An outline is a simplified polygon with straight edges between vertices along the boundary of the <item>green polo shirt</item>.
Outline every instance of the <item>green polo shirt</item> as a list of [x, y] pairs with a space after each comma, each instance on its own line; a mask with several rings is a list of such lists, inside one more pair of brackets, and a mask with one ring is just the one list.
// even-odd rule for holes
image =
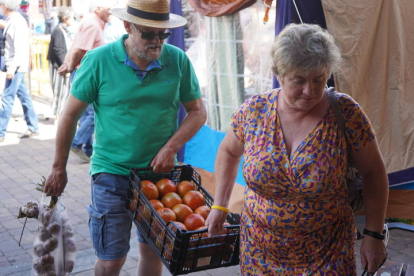
[[95, 112], [95, 137], [90, 171], [91, 175], [102, 172], [124, 175], [129, 175], [129, 168], [147, 167], [160, 149], [178, 129], [177, 114], [181, 102], [188, 102], [200, 98], [201, 94], [198, 81], [190, 61], [183, 51], [176, 47], [165, 43], [159, 61], [164, 68], [161, 72], [148, 73], [140, 80], [131, 67], [124, 64], [126, 53], [123, 44], [124, 35], [121, 39], [87, 52], [75, 76], [71, 91], [72, 95], [82, 101], [93, 104]]

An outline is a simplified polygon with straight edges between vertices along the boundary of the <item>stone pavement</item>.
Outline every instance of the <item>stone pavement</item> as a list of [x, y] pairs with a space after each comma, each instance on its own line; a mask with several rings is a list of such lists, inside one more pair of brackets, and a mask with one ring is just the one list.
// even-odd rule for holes
[[[40, 200], [40, 193], [34, 189], [34, 183], [40, 181], [42, 176], [47, 176], [51, 165], [54, 151], [54, 140], [56, 125], [50, 111], [50, 105], [34, 101], [35, 107], [40, 119], [40, 135], [35, 138], [18, 140], [17, 135], [27, 130], [20, 104], [17, 99], [13, 112], [13, 116], [10, 121], [5, 142], [0, 144], [0, 275], [30, 275], [34, 232], [38, 221], [31, 219], [27, 220], [20, 247], [18, 243], [25, 219], [17, 219], [18, 208], [30, 200]], [[87, 223], [88, 217], [85, 206], [89, 203], [90, 192], [88, 170], [88, 164], [81, 163], [76, 157], [70, 156], [68, 163], [68, 172], [69, 182], [62, 199], [67, 207], [72, 225], [76, 232], [76, 239], [78, 251], [75, 269], [72, 274], [82, 276], [93, 275], [93, 268], [95, 260], [94, 251], [91, 245]], [[392, 230], [388, 246], [389, 260], [414, 263], [414, 234], [398, 230]], [[135, 275], [138, 256], [135, 231], [132, 230], [131, 249], [121, 275]], [[240, 275], [239, 266], [224, 268], [189, 274], [203, 276], [212, 275]], [[363, 217], [357, 217], [357, 224], [359, 228], [363, 228]], [[164, 275], [171, 275], [164, 267]], [[359, 253], [359, 241], [356, 246]]]

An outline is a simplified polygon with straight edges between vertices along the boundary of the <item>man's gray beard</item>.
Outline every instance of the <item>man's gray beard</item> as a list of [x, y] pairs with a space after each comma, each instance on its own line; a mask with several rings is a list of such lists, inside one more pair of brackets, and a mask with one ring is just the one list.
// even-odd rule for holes
[[[134, 53], [136, 53], [139, 58], [149, 61], [153, 61], [158, 59], [159, 56], [155, 58], [152, 58], [146, 55], [145, 52], [142, 52], [138, 50], [137, 49], [134, 45], [133, 49]], [[150, 44], [146, 46], [145, 49], [147, 49], [147, 47], [154, 46]], [[160, 52], [162, 51], [163, 45], [161, 45]]]

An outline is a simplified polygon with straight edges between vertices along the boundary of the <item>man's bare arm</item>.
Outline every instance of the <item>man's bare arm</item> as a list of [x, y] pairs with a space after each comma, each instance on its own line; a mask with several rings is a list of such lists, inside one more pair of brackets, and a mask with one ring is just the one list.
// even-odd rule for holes
[[188, 113], [177, 131], [160, 150], [151, 162], [154, 172], [164, 172], [171, 171], [175, 164], [175, 156], [181, 147], [188, 141], [193, 137], [206, 121], [207, 115], [205, 107], [203, 102], [201, 98], [196, 100], [188, 102], [184, 102], [183, 104], [185, 108]]

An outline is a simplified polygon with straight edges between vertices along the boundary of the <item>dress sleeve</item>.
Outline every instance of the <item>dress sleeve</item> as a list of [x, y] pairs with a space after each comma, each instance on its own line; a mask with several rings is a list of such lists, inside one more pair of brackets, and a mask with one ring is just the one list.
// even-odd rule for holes
[[244, 143], [248, 140], [250, 140], [251, 136], [247, 137], [249, 132], [252, 127], [250, 124], [252, 123], [250, 120], [255, 120], [256, 112], [259, 112], [267, 108], [266, 103], [267, 105], [267, 99], [268, 95], [266, 94], [260, 95], [262, 94], [257, 94], [248, 99], [232, 114], [230, 126], [236, 136], [238, 140]]
[[245, 141], [245, 134], [246, 114], [246, 110], [248, 110], [249, 100], [247, 100], [232, 114], [231, 118], [231, 122], [230, 126], [236, 136], [238, 140], [244, 143]]
[[344, 94], [340, 94], [339, 99], [339, 104], [341, 107], [343, 115], [345, 122], [345, 127], [347, 138], [348, 143], [351, 147], [352, 152], [358, 151], [366, 146], [370, 142], [375, 138], [375, 134], [372, 126], [367, 115], [360, 106], [353, 98], [348, 95]]

